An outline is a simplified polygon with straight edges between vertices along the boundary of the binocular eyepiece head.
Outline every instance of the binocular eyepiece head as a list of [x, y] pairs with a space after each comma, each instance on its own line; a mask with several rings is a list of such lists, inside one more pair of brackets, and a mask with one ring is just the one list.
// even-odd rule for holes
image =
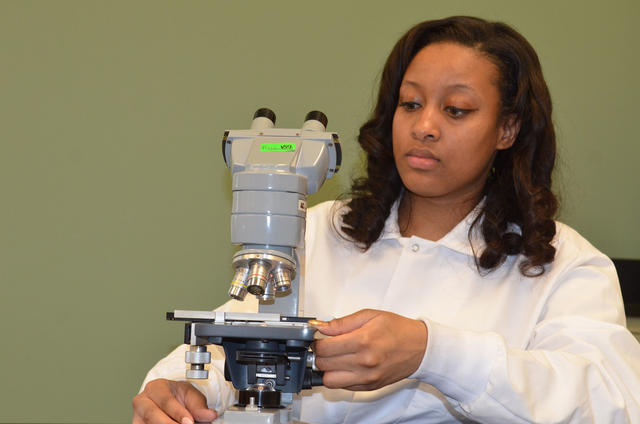
[[[276, 115], [270, 108], [260, 108], [254, 113], [251, 128], [259, 130], [273, 128], [276, 122]], [[323, 112], [315, 110], [308, 113], [307, 114], [301, 130], [319, 131], [324, 132], [328, 123], [328, 118]]]

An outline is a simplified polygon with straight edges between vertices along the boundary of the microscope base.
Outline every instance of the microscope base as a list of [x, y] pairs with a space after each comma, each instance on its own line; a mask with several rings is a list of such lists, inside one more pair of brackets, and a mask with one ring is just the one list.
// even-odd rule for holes
[[291, 407], [279, 409], [264, 408], [256, 411], [247, 410], [246, 408], [234, 406], [226, 410], [221, 420], [214, 422], [216, 423], [220, 422], [224, 424], [305, 424], [301, 422], [291, 419], [292, 413]]

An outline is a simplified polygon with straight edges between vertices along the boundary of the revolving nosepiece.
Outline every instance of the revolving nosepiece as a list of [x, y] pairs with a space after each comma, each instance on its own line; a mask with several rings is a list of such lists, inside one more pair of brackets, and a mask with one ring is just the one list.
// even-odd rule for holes
[[282, 294], [291, 290], [292, 282], [296, 275], [296, 267], [293, 257], [281, 252], [248, 249], [239, 252], [234, 255], [233, 267], [235, 273], [229, 289], [229, 296], [234, 299], [242, 301], [248, 292], [265, 301], [272, 301], [277, 294]]

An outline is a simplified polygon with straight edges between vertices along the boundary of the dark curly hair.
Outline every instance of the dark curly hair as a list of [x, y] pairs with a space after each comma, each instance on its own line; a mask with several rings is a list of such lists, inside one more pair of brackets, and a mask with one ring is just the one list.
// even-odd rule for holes
[[[476, 226], [481, 232], [487, 246], [475, 259], [480, 272], [489, 272], [500, 266], [508, 255], [523, 254], [525, 258], [520, 264], [520, 272], [527, 277], [544, 274], [544, 265], [554, 261], [555, 249], [550, 243], [556, 231], [553, 218], [557, 210], [557, 200], [551, 189], [551, 177], [556, 155], [555, 134], [551, 117], [552, 107], [550, 96], [537, 55], [525, 38], [506, 24], [470, 17], [456, 16], [448, 18], [423, 22], [410, 29], [395, 45], [383, 69], [377, 102], [372, 117], [361, 127], [358, 140], [366, 156], [366, 176], [353, 181], [349, 200], [343, 211], [341, 229], [346, 236], [366, 251], [380, 236], [393, 204], [401, 196], [403, 185], [395, 165], [392, 146], [392, 121], [398, 104], [399, 90], [405, 71], [416, 54], [428, 44], [438, 42], [454, 42], [474, 49], [487, 57], [499, 69], [500, 119], [515, 117], [520, 127], [514, 146], [497, 152], [491, 173], [484, 186], [483, 193], [485, 200], [477, 217], [469, 230], [469, 241]], [[509, 231], [509, 224], [518, 225], [521, 234]]]

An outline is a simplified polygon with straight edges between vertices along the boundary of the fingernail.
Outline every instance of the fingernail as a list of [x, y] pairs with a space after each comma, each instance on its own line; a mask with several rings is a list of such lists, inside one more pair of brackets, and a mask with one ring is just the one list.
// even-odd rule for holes
[[307, 323], [312, 326], [315, 327], [320, 327], [327, 326], [329, 322], [317, 320], [309, 320]]
[[183, 417], [182, 421], [181, 419], [181, 424], [194, 424], [194, 422], [191, 418], [187, 417]]

